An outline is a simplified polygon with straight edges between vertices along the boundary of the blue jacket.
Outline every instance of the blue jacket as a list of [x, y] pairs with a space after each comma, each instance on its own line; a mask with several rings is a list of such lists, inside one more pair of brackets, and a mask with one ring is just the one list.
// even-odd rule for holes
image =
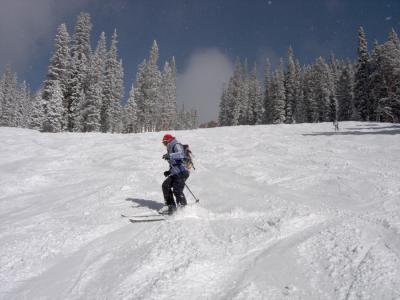
[[185, 171], [188, 171], [186, 167], [184, 165], [184, 151], [183, 146], [174, 139], [167, 146], [167, 150], [169, 158], [170, 169], [171, 175], [176, 175]]

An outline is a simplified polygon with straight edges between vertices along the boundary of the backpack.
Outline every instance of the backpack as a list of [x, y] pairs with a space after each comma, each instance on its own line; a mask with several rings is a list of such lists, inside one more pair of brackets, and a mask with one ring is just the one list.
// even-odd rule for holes
[[195, 168], [193, 162], [193, 158], [194, 156], [188, 144], [184, 144], [186, 145], [182, 145], [184, 150], [184, 159], [183, 163], [188, 170], [190, 170], [192, 167], [195, 171]]

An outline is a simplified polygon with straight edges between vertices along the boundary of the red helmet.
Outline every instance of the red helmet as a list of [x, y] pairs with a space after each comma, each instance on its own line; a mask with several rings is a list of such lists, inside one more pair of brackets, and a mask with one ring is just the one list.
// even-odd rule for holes
[[163, 136], [162, 143], [167, 144], [175, 138], [170, 134], [166, 134]]

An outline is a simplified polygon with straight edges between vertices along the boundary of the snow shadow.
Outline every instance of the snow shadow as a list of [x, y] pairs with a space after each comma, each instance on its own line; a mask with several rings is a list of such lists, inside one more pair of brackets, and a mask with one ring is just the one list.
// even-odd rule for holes
[[[304, 136], [324, 136], [343, 135], [393, 135], [400, 134], [400, 127], [396, 127], [394, 128], [399, 128], [399, 129], [395, 130], [388, 130], [366, 131], [368, 132], [362, 131], [354, 131], [334, 132], [319, 132], [307, 134], [301, 134]], [[379, 128], [375, 128], [373, 129], [377, 129]]]
[[124, 200], [129, 201], [130, 201], [138, 205], [134, 206], [137, 207], [145, 207], [149, 208], [153, 210], [157, 210], [161, 209], [164, 205], [165, 204], [152, 200], [148, 200], [136, 198], [127, 198]]
[[[354, 128], [355, 127], [344, 128], [347, 130], [373, 130], [390, 129], [399, 129], [400, 131], [400, 125], [395, 125], [379, 127], [375, 127], [379, 125], [372, 124], [365, 127], [363, 126], [363, 128], [358, 128], [360, 127]], [[362, 126], [363, 125], [356, 125], [358, 126]], [[372, 127], [373, 125], [374, 127]]]

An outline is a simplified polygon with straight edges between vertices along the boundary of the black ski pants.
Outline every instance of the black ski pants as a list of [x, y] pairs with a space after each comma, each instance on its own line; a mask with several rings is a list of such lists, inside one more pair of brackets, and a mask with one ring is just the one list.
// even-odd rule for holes
[[[171, 175], [166, 178], [162, 185], [163, 194], [164, 196], [165, 204], [169, 206], [175, 206], [179, 204], [185, 206], [187, 203], [185, 196], [183, 192], [185, 186], [185, 182], [189, 176], [189, 171], [185, 171], [175, 175]], [[175, 196], [176, 204], [175, 203], [173, 195]]]

